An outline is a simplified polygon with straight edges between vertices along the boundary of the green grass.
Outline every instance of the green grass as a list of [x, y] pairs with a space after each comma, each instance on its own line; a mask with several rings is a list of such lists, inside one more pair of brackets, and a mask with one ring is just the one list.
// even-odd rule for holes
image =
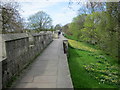
[[[117, 71], [116, 66], [117, 68], [117, 64], [113, 58], [106, 55], [103, 53], [102, 55], [102, 51], [98, 50], [94, 48], [89, 45], [85, 44], [81, 42], [71, 41], [69, 39], [69, 43], [70, 45], [68, 49], [69, 54], [68, 55], [68, 59], [71, 75], [74, 87], [75, 88], [113, 88], [117, 87], [116, 83], [114, 81], [118, 79], [119, 78], [115, 78], [115, 76], [118, 76], [111, 73], [112, 72]], [[114, 76], [109, 76], [109, 74], [111, 74]], [[105, 82], [104, 82], [100, 80], [105, 80]], [[105, 73], [108, 72], [107, 74]], [[107, 78], [112, 78], [110, 79]], [[77, 46], [76, 44], [77, 42]]]
[[75, 37], [71, 35], [72, 36], [70, 36], [66, 34], [64, 34], [65, 37], [69, 39], [76, 40], [76, 41], [79, 40]]

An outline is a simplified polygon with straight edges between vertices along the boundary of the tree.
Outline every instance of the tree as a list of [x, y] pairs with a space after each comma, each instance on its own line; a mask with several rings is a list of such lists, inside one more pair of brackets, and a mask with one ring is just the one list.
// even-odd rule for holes
[[[79, 0], [76, 2], [76, 0], [70, 0], [69, 3], [69, 8], [73, 10], [75, 9], [72, 7], [72, 4], [75, 4], [80, 6], [79, 11], [78, 9], [78, 13], [79, 15], [84, 14], [90, 14], [97, 11], [105, 11], [105, 7], [106, 3], [104, 2], [92, 2], [89, 0], [88, 0], [85, 2], [81, 1], [83, 0]], [[76, 3], [74, 3], [75, 1]]]
[[73, 19], [73, 20], [69, 27], [70, 31], [72, 34], [70, 34], [74, 37], [76, 38], [74, 39], [80, 39], [81, 35], [81, 29], [85, 27], [84, 26], [85, 19], [87, 15], [85, 14], [83, 14], [78, 16], [74, 18]]
[[67, 34], [68, 34], [69, 26], [69, 24], [67, 24], [62, 27], [62, 31]]
[[[67, 32], [65, 32], [69, 37], [70, 38], [81, 41], [88, 42], [88, 43], [96, 45], [99, 49], [103, 50], [107, 55], [110, 55], [117, 59], [120, 65], [120, 54], [119, 56], [120, 50], [120, 17], [120, 2], [88, 2], [85, 4], [81, 4], [81, 2], [78, 2], [78, 5], [82, 5], [81, 6], [79, 10], [79, 15], [73, 19], [74, 20], [70, 23], [69, 28], [67, 27], [65, 28], [68, 28]], [[84, 14], [86, 14], [85, 18], [81, 16]], [[75, 1], [73, 0], [72, 0], [70, 1]], [[72, 2], [71, 4], [73, 4]], [[69, 34], [70, 33], [72, 34]]]
[[23, 20], [20, 15], [19, 12], [19, 4], [16, 2], [3, 2], [5, 3], [0, 2], [2, 12], [1, 17], [2, 15], [2, 21], [3, 25], [1, 26], [3, 26], [2, 33], [18, 33], [23, 32]]
[[106, 5], [107, 10], [111, 16], [117, 19], [118, 21], [119, 17], [118, 17], [120, 13], [119, 9], [120, 11], [120, 6], [118, 2], [107, 2]]
[[55, 30], [61, 30], [61, 28], [62, 28], [60, 24], [58, 24], [55, 26]]
[[29, 24], [28, 22], [29, 26], [30, 29], [34, 29], [38, 31], [39, 31], [47, 29], [50, 29], [52, 25], [52, 20], [48, 14], [42, 11], [41, 11], [37, 12], [37, 13], [33, 15], [28, 18]]
[[91, 14], [92, 13], [98, 11], [104, 11], [105, 10], [104, 5], [105, 7], [105, 3], [103, 2], [88, 2], [87, 1], [86, 6], [88, 10], [88, 12], [89, 10]]

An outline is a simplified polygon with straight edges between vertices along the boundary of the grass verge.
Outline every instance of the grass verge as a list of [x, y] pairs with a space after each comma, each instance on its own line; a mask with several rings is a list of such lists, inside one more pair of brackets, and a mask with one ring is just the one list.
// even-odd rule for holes
[[68, 61], [70, 69], [72, 79], [74, 87], [75, 88], [117, 88], [119, 85], [119, 80], [118, 76], [119, 76], [118, 70], [117, 63], [112, 57], [106, 55], [101, 51], [94, 48], [88, 45], [81, 42], [80, 42], [73, 40], [69, 40], [68, 57]]

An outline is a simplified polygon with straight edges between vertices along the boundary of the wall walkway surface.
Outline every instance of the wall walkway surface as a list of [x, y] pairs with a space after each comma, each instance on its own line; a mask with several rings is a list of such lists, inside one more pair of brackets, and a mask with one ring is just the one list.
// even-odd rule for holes
[[28, 68], [23, 74], [16, 82], [13, 86], [13, 88], [64, 88], [62, 89], [67, 88], [71, 88], [71, 90], [73, 89], [73, 87], [71, 77], [70, 75], [68, 63], [66, 54], [64, 54], [63, 45], [63, 40], [65, 40], [65, 38], [61, 35], [62, 36], [58, 39], [54, 39], [52, 43], [44, 50]]
[[11, 81], [13, 77], [19, 73], [24, 67], [38, 56], [43, 50], [44, 49], [47, 47], [50, 42], [52, 42], [53, 38], [51, 37], [53, 37], [51, 32], [45, 32], [47, 33], [32, 34], [28, 34], [24, 33], [20, 34], [4, 34], [0, 35], [2, 39], [1, 42], [2, 40], [2, 59], [0, 65], [2, 62], [2, 87], [5, 88], [7, 84]]

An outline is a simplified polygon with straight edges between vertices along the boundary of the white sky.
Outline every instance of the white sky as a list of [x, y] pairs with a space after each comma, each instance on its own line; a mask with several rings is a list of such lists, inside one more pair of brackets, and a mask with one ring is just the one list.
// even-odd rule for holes
[[58, 24], [64, 25], [71, 22], [73, 18], [73, 17], [77, 16], [77, 10], [78, 10], [80, 6], [79, 6], [75, 4], [72, 5], [72, 6], [74, 9], [75, 10], [68, 8], [68, 4], [69, 2], [65, 0], [64, 1], [60, 0], [62, 1], [54, 1], [54, 2], [50, 0], [46, 0], [38, 1], [35, 0], [32, 2], [33, 1], [25, 2], [29, 0], [25, 0], [24, 2], [20, 1], [22, 2], [19, 2], [21, 6], [21, 9], [20, 13], [27, 21], [27, 19], [29, 16], [34, 14], [39, 11], [43, 11], [47, 13], [51, 17], [53, 21], [53, 23], [54, 27], [57, 23]]
[[[29, 16], [34, 14], [39, 11], [43, 11], [50, 15], [50, 17], [51, 17], [53, 21], [53, 22], [54, 27], [57, 23], [58, 24], [64, 25], [71, 22], [74, 17], [76, 17], [78, 12], [77, 11], [80, 7], [80, 5], [74, 4], [72, 5], [72, 9], [68, 8], [68, 5], [69, 1], [73, 1], [76, 2], [80, 1], [84, 2], [88, 0], [0, 0], [1, 1], [16, 1], [20, 3], [21, 7], [20, 13], [27, 22], [27, 19]], [[106, 1], [104, 0], [90, 0], [93, 1]], [[109, 1], [117, 1], [115, 0], [106, 0]], [[120, 0], [116, 0], [118, 1]]]
[[[50, 15], [50, 17], [51, 17], [53, 21], [53, 25], [56, 26], [54, 25], [58, 24], [64, 25], [71, 22], [74, 17], [76, 17], [78, 12], [77, 11], [80, 7], [80, 5], [74, 4], [72, 5], [72, 9], [68, 8], [68, 5], [69, 1], [73, 1], [76, 2], [80, 1], [84, 2], [88, 0], [1, 0], [0, 1], [15, 1], [19, 2], [21, 6], [21, 10], [20, 13], [25, 20], [27, 21], [27, 18], [32, 15], [39, 11], [43, 11]], [[89, 0], [92, 1], [106, 1], [104, 0]], [[109, 1], [120, 1], [118, 0], [106, 0]]]

